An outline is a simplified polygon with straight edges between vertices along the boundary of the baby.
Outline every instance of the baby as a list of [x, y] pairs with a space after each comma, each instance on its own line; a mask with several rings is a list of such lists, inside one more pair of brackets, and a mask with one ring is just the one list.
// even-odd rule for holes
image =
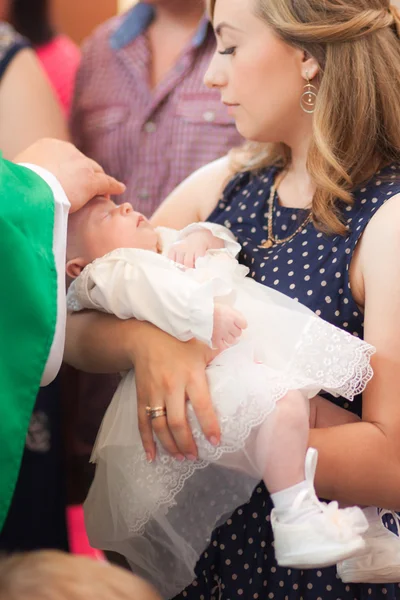
[[160, 600], [158, 594], [145, 581], [141, 580], [125, 570], [109, 564], [95, 561], [85, 557], [76, 556], [54, 551], [41, 551], [7, 557], [0, 561], [0, 600]]
[[[168, 455], [159, 443], [155, 462], [147, 462], [139, 437], [134, 371], [125, 374], [102, 423], [91, 459], [97, 463], [96, 476], [85, 505], [86, 521], [90, 542], [95, 546], [120, 552], [126, 556], [134, 570], [151, 580], [166, 597], [172, 596], [193, 580], [193, 568], [215, 525], [248, 500], [260, 477], [265, 481], [274, 505], [271, 515], [277, 563], [296, 568], [316, 568], [338, 563], [338, 572], [344, 581], [371, 580], [347, 559], [363, 550], [371, 551], [362, 536], [369, 526], [385, 538], [386, 558], [396, 537], [384, 528], [375, 509], [338, 508], [337, 503], [326, 505], [318, 501], [313, 484], [317, 458], [316, 450], [308, 447], [309, 426], [331, 426], [353, 421], [358, 418], [315, 395], [321, 390], [351, 399], [363, 390], [372, 375], [369, 360], [373, 347], [321, 320], [302, 305], [246, 277], [248, 270], [234, 259], [241, 248], [227, 228], [215, 224], [196, 223], [180, 231], [154, 227], [127, 203], [120, 206], [105, 198], [96, 198], [70, 219], [67, 255], [67, 274], [75, 279], [68, 293], [68, 310], [96, 309], [112, 313], [122, 319], [135, 318], [148, 321], [184, 342], [194, 337], [221, 351], [206, 369], [210, 390], [221, 429], [221, 444], [217, 447], [206, 441], [189, 401], [186, 413], [198, 447], [199, 459], [183, 461]], [[165, 417], [165, 410], [149, 409], [149, 418]], [[392, 577], [383, 561], [377, 577]]]

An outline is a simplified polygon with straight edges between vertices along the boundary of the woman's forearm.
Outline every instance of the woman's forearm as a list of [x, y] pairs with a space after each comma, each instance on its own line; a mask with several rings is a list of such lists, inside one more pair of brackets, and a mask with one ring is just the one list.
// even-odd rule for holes
[[381, 428], [371, 423], [361, 422], [323, 429], [315, 429], [310, 431], [310, 445], [318, 449], [319, 456], [316, 480], [316, 488], [320, 497], [337, 500], [347, 505], [352, 504], [380, 506], [395, 510], [400, 510], [400, 458], [398, 454], [396, 441], [391, 439], [383, 432]]
[[131, 350], [134, 344], [135, 336], [139, 336], [146, 324], [132, 319], [123, 321], [112, 315], [93, 311], [84, 311], [68, 315], [67, 323], [64, 361], [78, 369], [89, 372], [98, 373], [112, 373], [132, 368], [132, 358]]

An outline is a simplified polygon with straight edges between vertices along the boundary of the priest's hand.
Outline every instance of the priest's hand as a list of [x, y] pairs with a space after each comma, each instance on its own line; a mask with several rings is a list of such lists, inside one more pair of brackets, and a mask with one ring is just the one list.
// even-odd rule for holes
[[125, 185], [105, 173], [100, 165], [80, 152], [73, 144], [55, 139], [45, 138], [36, 142], [14, 158], [13, 163], [29, 163], [46, 169], [55, 175], [62, 186], [71, 204], [70, 212], [77, 211], [95, 196], [100, 195], [106, 196], [122, 194], [125, 190]]

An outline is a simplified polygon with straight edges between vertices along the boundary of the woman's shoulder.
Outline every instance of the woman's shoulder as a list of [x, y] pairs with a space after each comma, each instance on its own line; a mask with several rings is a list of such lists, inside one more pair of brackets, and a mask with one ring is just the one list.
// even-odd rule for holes
[[277, 168], [275, 167], [267, 167], [255, 171], [250, 169], [248, 170], [242, 170], [232, 174], [223, 191], [223, 200], [227, 203], [232, 202], [235, 197], [241, 195], [250, 196], [256, 194], [262, 190], [266, 190], [272, 184]]
[[381, 204], [385, 203], [387, 199], [399, 193], [400, 193], [400, 162], [394, 162], [384, 167], [372, 176], [369, 181], [360, 186], [355, 190], [354, 195], [356, 205], [375, 204]]
[[0, 22], [0, 79], [1, 79], [8, 66], [13, 58], [22, 48], [30, 47], [28, 40], [16, 32], [12, 26], [5, 22]]

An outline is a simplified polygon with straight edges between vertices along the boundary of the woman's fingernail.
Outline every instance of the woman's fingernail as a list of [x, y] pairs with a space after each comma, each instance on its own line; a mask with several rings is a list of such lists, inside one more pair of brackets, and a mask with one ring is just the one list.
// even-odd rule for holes
[[181, 454], [178, 454], [174, 455], [174, 458], [180, 462], [181, 462], [185, 460], [185, 457]]
[[209, 440], [212, 445], [215, 446], [215, 447], [219, 445], [219, 441], [218, 440], [215, 436], [212, 436]]
[[186, 454], [186, 458], [190, 461], [196, 461], [197, 459], [197, 457], [191, 454], [188, 454], [187, 456]]
[[146, 458], [149, 463], [152, 463], [153, 462], [153, 458], [151, 453], [149, 452], [146, 453]]

